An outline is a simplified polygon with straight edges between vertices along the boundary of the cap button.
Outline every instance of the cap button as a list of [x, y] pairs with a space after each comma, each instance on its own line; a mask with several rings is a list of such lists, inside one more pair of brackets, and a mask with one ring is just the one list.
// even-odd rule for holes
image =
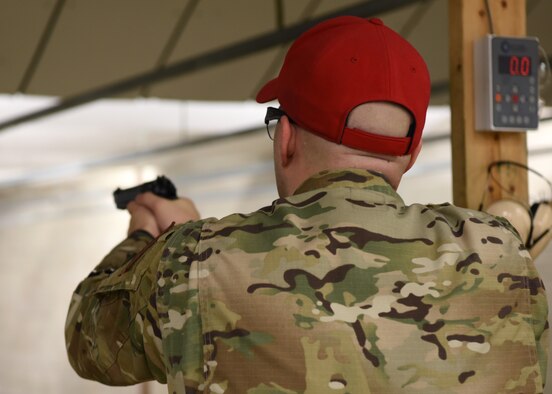
[[370, 22], [376, 25], [384, 25], [383, 21], [381, 19], [377, 18], [372, 18], [368, 20], [370, 21], [368, 22]]

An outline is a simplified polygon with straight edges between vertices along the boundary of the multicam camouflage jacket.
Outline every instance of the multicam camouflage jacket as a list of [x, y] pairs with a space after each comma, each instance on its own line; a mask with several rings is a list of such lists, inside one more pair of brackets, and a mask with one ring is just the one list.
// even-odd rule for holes
[[547, 361], [547, 306], [544, 288], [527, 251], [506, 221], [478, 212], [447, 205], [407, 205], [382, 177], [360, 169], [322, 173], [306, 181], [294, 195], [248, 215], [236, 214], [219, 220], [208, 219], [173, 227], [155, 241], [138, 232], [115, 248], [74, 292], [66, 324], [67, 349], [72, 366], [81, 376], [112, 385], [125, 385], [153, 379], [168, 383], [168, 393], [242, 393], [257, 394], [290, 393], [542, 393]]

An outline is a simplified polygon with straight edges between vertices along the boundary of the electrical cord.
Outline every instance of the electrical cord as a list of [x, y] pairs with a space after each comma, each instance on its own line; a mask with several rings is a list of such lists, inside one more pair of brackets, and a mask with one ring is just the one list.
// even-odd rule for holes
[[[489, 180], [491, 180], [499, 186], [501, 190], [509, 195], [513, 195], [513, 193], [501, 184], [498, 179], [497, 180], [492, 171], [493, 168], [498, 167], [505, 165], [509, 165], [518, 167], [523, 169], [536, 175], [545, 181], [548, 185], [550, 189], [552, 197], [552, 182], [550, 181], [543, 175], [537, 171], [521, 163], [505, 160], [501, 160], [490, 163], [487, 169], [487, 178], [486, 183], [488, 184]], [[482, 210], [487, 196], [488, 188], [487, 185], [484, 189], [480, 204], [478, 210]]]
[[489, 0], [485, 0], [485, 5], [487, 16], [489, 27], [490, 34], [494, 34], [494, 25], [491, 11], [490, 7]]

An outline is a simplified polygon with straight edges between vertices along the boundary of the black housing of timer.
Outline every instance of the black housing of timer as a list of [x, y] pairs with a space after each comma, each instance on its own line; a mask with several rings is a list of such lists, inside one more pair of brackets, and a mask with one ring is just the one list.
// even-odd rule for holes
[[475, 129], [479, 131], [521, 131], [538, 128], [539, 88], [538, 70], [539, 66], [539, 40], [535, 37], [509, 37], [488, 35], [474, 42], [474, 85], [475, 107]]

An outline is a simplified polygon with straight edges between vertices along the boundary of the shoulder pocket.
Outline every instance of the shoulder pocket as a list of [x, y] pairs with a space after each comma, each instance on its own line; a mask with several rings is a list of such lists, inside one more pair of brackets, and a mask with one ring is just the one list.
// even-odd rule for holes
[[157, 268], [165, 244], [164, 240], [157, 240], [146, 246], [140, 253], [116, 270], [108, 277], [102, 280], [96, 289], [93, 294], [100, 294], [119, 290], [136, 291], [139, 287], [145, 274], [149, 271], [151, 272], [151, 280], [155, 280]]

